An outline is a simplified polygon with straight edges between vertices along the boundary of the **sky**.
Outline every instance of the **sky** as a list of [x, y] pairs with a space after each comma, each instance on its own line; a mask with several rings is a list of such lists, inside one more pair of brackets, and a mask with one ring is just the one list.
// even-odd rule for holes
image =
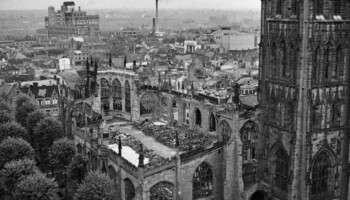
[[[261, 0], [159, 0], [159, 7], [167, 9], [171, 8], [178, 9], [219, 9], [248, 10], [258, 10], [260, 6]], [[77, 6], [78, 4], [83, 9], [108, 9], [119, 8], [138, 9], [142, 9], [144, 8], [149, 9], [154, 8], [155, 0], [75, 0]], [[54, 6], [57, 10], [60, 6], [64, 0], [0, 0], [0, 10], [20, 10], [43, 9], [47, 9], [48, 6]]]

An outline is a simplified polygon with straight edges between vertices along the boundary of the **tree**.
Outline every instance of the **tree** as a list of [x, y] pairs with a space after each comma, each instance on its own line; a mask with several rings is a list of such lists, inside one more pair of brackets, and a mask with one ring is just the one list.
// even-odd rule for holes
[[4, 111], [10, 113], [12, 111], [11, 107], [5, 100], [1, 99], [0, 102], [0, 111]]
[[37, 154], [39, 167], [44, 171], [48, 169], [48, 162], [49, 164], [48, 153], [49, 149], [55, 140], [59, 139], [59, 138], [63, 137], [63, 131], [61, 123], [56, 120], [52, 118], [48, 117], [49, 118], [42, 119], [37, 125], [34, 129], [33, 134], [33, 140], [34, 148]]
[[31, 113], [37, 109], [37, 106], [32, 102], [26, 101], [28, 102], [22, 102], [24, 103], [19, 105], [21, 106], [17, 106], [15, 111], [15, 115], [16, 121], [22, 125], [22, 126], [26, 126], [27, 115], [28, 117], [29, 113]]
[[41, 120], [45, 118], [46, 115], [38, 110], [31, 113], [27, 116], [26, 123], [26, 127], [30, 138], [29, 140], [32, 145], [33, 143], [33, 139], [34, 139], [33, 135], [34, 129]]
[[113, 195], [113, 183], [112, 181], [107, 175], [100, 172], [94, 171], [96, 172], [90, 172], [83, 182], [79, 187], [75, 195], [75, 200], [112, 200]]
[[9, 137], [1, 142], [0, 145], [0, 168], [2, 168], [5, 164], [6, 163], [13, 160], [26, 159], [24, 158], [33, 159], [34, 157], [34, 151], [30, 144], [26, 141], [20, 138], [13, 138]]
[[12, 117], [11, 113], [7, 112], [9, 111], [0, 110], [0, 125], [3, 124], [8, 123], [12, 121], [13, 121], [13, 117]]
[[0, 141], [8, 137], [12, 137], [21, 138], [28, 141], [29, 135], [28, 137], [27, 130], [19, 124], [15, 122], [11, 122], [9, 123], [8, 123], [0, 125]]
[[15, 188], [15, 186], [20, 180], [29, 175], [33, 174], [37, 172], [37, 169], [34, 161], [26, 158], [22, 160], [19, 160], [11, 161], [5, 164], [4, 168], [0, 172], [0, 177], [3, 181], [3, 185], [4, 193], [8, 195], [13, 196], [13, 192]]
[[33, 174], [26, 177], [18, 183], [16, 188], [15, 191], [15, 199], [18, 200], [32, 200], [36, 199], [49, 200], [56, 200], [57, 198], [57, 184], [54, 180], [54, 179], [47, 178], [44, 174], [40, 173], [35, 173], [37, 174]]
[[19, 94], [16, 98], [15, 105], [17, 107], [23, 106], [22, 105], [27, 102], [32, 102], [31, 96], [30, 98], [28, 95], [22, 94], [20, 96]]
[[81, 155], [82, 154], [77, 154], [72, 160], [72, 161], [68, 167], [68, 177], [72, 180], [78, 182], [76, 183], [81, 183], [88, 171], [88, 158]]
[[61, 138], [63, 139], [56, 140], [52, 146], [51, 147], [49, 152], [50, 162], [51, 168], [54, 170], [64, 170], [71, 162], [76, 152], [74, 143], [73, 141], [66, 138]]

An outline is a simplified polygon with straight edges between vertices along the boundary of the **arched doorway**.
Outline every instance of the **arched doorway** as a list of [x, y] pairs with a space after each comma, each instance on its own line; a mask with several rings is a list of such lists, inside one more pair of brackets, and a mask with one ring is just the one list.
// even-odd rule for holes
[[266, 196], [267, 196], [265, 192], [263, 191], [256, 191], [250, 198], [249, 200], [267, 200]]

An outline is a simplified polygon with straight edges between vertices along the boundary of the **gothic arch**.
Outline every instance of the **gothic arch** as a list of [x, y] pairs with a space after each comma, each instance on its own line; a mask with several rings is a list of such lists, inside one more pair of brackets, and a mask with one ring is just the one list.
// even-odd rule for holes
[[174, 186], [172, 183], [164, 181], [162, 181], [152, 186], [150, 190], [150, 199], [153, 200], [172, 200], [174, 195]]
[[125, 178], [124, 181], [124, 188], [125, 200], [134, 200], [136, 195], [134, 184], [132, 182], [129, 178]]
[[289, 49], [288, 47], [289, 52], [287, 58], [287, 77], [292, 77], [292, 79], [293, 81], [295, 76], [296, 78], [296, 69], [298, 68], [298, 64], [297, 60], [298, 56], [298, 49], [296, 45], [292, 43], [289, 43]]
[[108, 98], [110, 94], [110, 89], [109, 91], [110, 86], [108, 80], [104, 78], [102, 78], [100, 79], [101, 89], [101, 98]]
[[140, 113], [141, 115], [148, 114], [152, 113], [157, 105], [158, 100], [156, 95], [153, 93], [146, 93], [142, 95], [140, 99]]
[[110, 85], [107, 79], [103, 78], [102, 77], [100, 81], [101, 93], [101, 108], [104, 112], [108, 112], [110, 109], [109, 97], [110, 95]]
[[115, 169], [112, 165], [109, 165], [108, 168], [108, 174], [111, 179], [115, 182], [117, 181], [117, 173]]
[[318, 73], [320, 69], [320, 65], [321, 61], [320, 63], [321, 55], [321, 48], [318, 46], [317, 46], [314, 51], [313, 54], [312, 61], [313, 59], [312, 64], [312, 80], [315, 82], [319, 81], [318, 80]]
[[324, 13], [324, 0], [313, 0], [313, 4], [314, 12], [315, 15], [323, 15]]
[[192, 185], [193, 183], [192, 191], [192, 195], [194, 200], [197, 199], [205, 198], [206, 197], [210, 197], [213, 193], [213, 172], [211, 166], [205, 162], [202, 162], [196, 169], [193, 175]]
[[214, 113], [211, 113], [209, 117], [209, 131], [211, 132], [216, 131], [216, 119]]
[[283, 13], [283, 2], [285, 1], [281, 0], [275, 0], [276, 6], [275, 4], [276, 8], [276, 14], [278, 15], [282, 15]]
[[334, 0], [333, 3], [334, 3], [333, 6], [333, 14], [336, 15], [341, 15], [342, 13], [342, 6], [343, 8], [342, 4], [342, 1], [340, 0]]
[[113, 110], [117, 110], [121, 111], [122, 109], [122, 85], [120, 81], [116, 78], [112, 83], [112, 87], [113, 103]]
[[338, 77], [340, 77], [342, 78], [344, 74], [345, 64], [345, 55], [344, 50], [341, 44], [336, 47], [335, 54], [336, 54], [335, 63], [332, 75], [333, 75], [333, 78], [338, 79]]
[[326, 147], [324, 147], [317, 153], [316, 153], [312, 161], [311, 174], [311, 190], [310, 188], [311, 194], [311, 199], [325, 199], [329, 198], [330, 199], [332, 192], [332, 187], [330, 183], [332, 183], [334, 178], [334, 172], [333, 167], [335, 166], [336, 162], [336, 158], [332, 150]]
[[196, 108], [195, 111], [195, 123], [196, 125], [201, 127], [202, 125], [202, 116], [201, 112], [199, 108]]
[[283, 145], [281, 141], [277, 141], [273, 146], [270, 151], [269, 156], [270, 167], [272, 171], [273, 177], [273, 181], [275, 186], [280, 188], [281, 190], [285, 191], [288, 189], [289, 173], [289, 156]]
[[125, 87], [124, 85], [125, 91], [125, 111], [130, 113], [131, 111], [131, 89], [130, 84], [128, 80], [125, 81]]
[[254, 122], [250, 120], [244, 124], [240, 130], [240, 134], [242, 143], [242, 151], [243, 161], [248, 161], [255, 160], [256, 158], [257, 148], [259, 136], [259, 129], [258, 125]]
[[219, 128], [219, 140], [223, 142], [228, 142], [230, 139], [232, 134], [232, 130], [229, 124], [226, 120], [222, 120], [220, 123]]
[[250, 196], [249, 200], [263, 200], [267, 199], [267, 195], [266, 192], [259, 190], [255, 192]]

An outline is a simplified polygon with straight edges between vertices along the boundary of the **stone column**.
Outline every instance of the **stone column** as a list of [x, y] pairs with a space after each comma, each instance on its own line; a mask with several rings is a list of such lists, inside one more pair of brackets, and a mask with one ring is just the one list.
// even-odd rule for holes
[[169, 120], [169, 124], [173, 124], [174, 120], [173, 109], [173, 100], [172, 98], [168, 98], [168, 112]]
[[242, 176], [242, 157], [241, 153], [242, 145], [240, 139], [239, 132], [240, 126], [239, 117], [236, 112], [233, 116], [233, 120], [230, 124], [232, 131], [232, 135], [229, 143], [224, 147], [223, 154], [223, 159], [226, 163], [222, 166], [224, 175], [224, 200], [243, 200], [244, 198], [243, 193], [244, 195], [244, 186]]
[[138, 95], [137, 89], [135, 84], [134, 81], [130, 83], [131, 91], [130, 97], [131, 99], [131, 117], [132, 121], [139, 121], [140, 119], [140, 99]]
[[125, 98], [125, 81], [123, 78], [121, 82], [121, 88], [122, 86], [121, 90], [122, 96], [121, 94], [122, 102], [122, 112], [126, 113], [124, 112], [126, 112], [125, 105], [125, 101], [126, 103]]
[[184, 104], [181, 100], [180, 103], [179, 101], [177, 105], [178, 113], [178, 124], [181, 125], [184, 123], [185, 119], [185, 111]]

